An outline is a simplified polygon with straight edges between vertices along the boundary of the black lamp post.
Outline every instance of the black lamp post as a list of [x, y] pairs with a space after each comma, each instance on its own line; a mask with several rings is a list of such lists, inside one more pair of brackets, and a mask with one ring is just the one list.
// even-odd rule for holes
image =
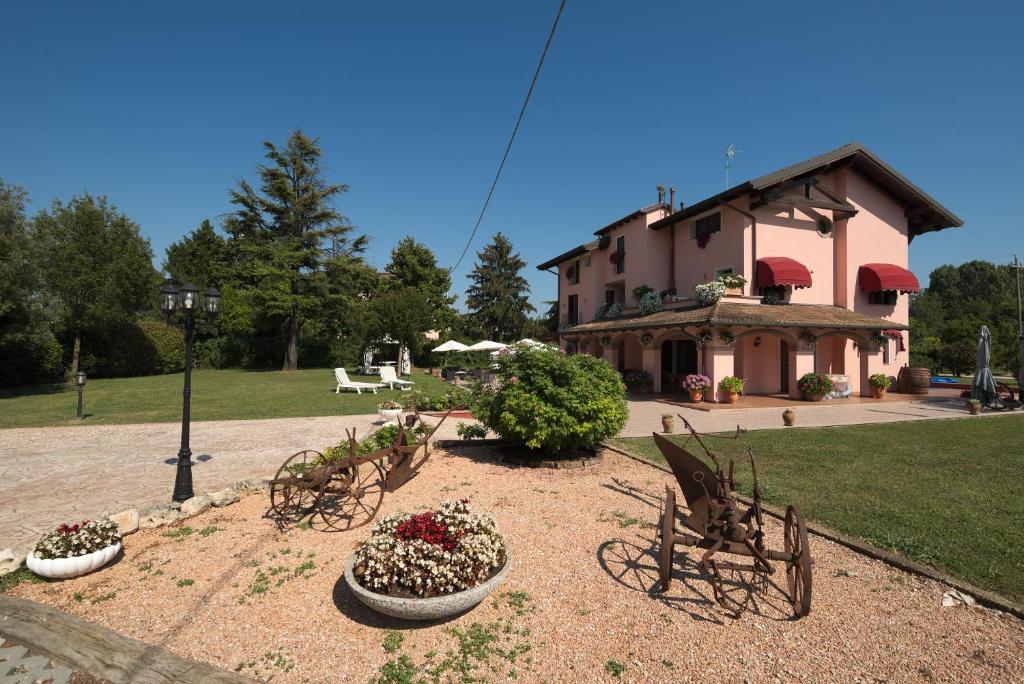
[[75, 375], [74, 380], [78, 390], [77, 419], [83, 419], [83, 392], [87, 379], [86, 373], [83, 371], [78, 371]]
[[166, 285], [160, 289], [160, 307], [169, 316], [176, 310], [180, 310], [183, 315], [185, 336], [185, 360], [181, 444], [178, 456], [175, 484], [172, 500], [181, 502], [193, 497], [191, 452], [189, 443], [191, 377], [193, 354], [193, 342], [196, 312], [201, 307], [204, 311], [208, 320], [213, 321], [221, 311], [222, 301], [221, 293], [212, 286], [207, 288], [200, 303], [199, 289], [191, 283], [185, 283], [180, 289], [170, 285]]

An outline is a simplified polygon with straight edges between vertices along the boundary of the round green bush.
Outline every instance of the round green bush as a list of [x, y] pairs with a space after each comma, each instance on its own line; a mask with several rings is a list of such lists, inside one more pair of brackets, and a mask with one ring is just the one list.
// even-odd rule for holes
[[555, 350], [533, 349], [515, 346], [512, 353], [501, 355], [498, 362], [499, 389], [480, 386], [474, 390], [473, 413], [477, 419], [507, 442], [549, 455], [568, 455], [595, 449], [601, 441], [618, 433], [625, 425], [628, 415], [623, 380], [606, 361], [587, 355], [565, 355]]

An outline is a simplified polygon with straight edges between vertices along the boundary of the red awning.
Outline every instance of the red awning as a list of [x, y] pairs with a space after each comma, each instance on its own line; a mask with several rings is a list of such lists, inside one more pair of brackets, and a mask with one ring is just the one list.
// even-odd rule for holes
[[898, 340], [898, 351], [906, 351], [905, 343], [904, 338], [902, 331], [896, 330], [883, 330], [882, 334], [891, 338]]
[[907, 269], [893, 264], [877, 263], [860, 265], [858, 276], [861, 290], [865, 292], [886, 291], [898, 291], [903, 293], [920, 291], [920, 285], [915, 275]]
[[756, 269], [756, 283], [758, 287], [764, 287], [786, 285], [790, 285], [796, 288], [803, 288], [812, 286], [811, 275], [807, 267], [795, 260], [787, 257], [765, 257], [757, 260]]

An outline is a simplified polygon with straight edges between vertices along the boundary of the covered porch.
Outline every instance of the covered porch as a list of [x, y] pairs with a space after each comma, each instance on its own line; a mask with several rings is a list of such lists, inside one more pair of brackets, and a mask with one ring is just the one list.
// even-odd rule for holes
[[587, 323], [562, 332], [565, 351], [601, 356], [620, 371], [643, 370], [650, 376], [650, 392], [667, 396], [686, 396], [682, 383], [687, 374], [706, 374], [715, 388], [705, 394], [705, 401], [721, 401], [718, 382], [727, 375], [744, 379], [744, 395], [796, 399], [803, 398], [797, 384], [800, 377], [812, 371], [848, 377], [852, 396], [871, 397], [870, 375], [878, 373], [894, 374], [909, 361], [903, 325], [833, 306], [789, 304], [769, 305], [721, 301], [708, 307], [662, 311], [648, 316]]

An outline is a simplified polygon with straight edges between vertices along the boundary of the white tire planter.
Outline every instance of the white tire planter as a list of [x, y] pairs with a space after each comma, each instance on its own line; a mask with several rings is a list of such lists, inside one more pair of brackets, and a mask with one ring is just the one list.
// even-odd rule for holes
[[378, 413], [383, 420], [387, 422], [394, 421], [398, 419], [401, 415], [403, 411], [402, 409], [379, 409]]
[[355, 558], [354, 553], [346, 563], [344, 575], [349, 588], [359, 601], [371, 609], [389, 616], [409, 620], [434, 620], [452, 617], [468, 611], [477, 605], [493, 592], [506, 578], [512, 566], [511, 556], [507, 556], [505, 564], [496, 575], [484, 583], [461, 592], [429, 598], [403, 598], [384, 595], [373, 592], [360, 585], [356, 580], [353, 573]]
[[26, 558], [26, 565], [34, 574], [53, 579], [63, 579], [75, 577], [89, 573], [105, 565], [116, 556], [121, 549], [121, 541], [87, 555], [68, 558], [46, 559], [37, 558], [32, 551]]

